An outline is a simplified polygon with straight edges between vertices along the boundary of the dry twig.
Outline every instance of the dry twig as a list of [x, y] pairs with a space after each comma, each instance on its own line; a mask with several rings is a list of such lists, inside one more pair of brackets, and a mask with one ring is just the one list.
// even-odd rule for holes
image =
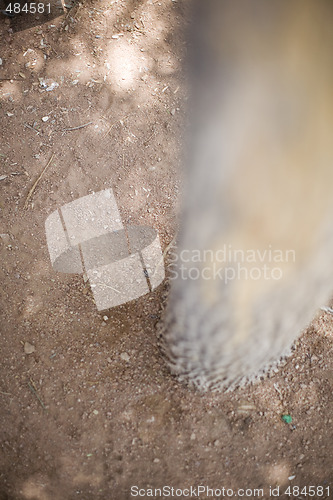
[[30, 378], [30, 382], [28, 382], [28, 386], [30, 390], [36, 397], [39, 402], [44, 410], [46, 410], [46, 408], [43, 402], [39, 396], [34, 386], [34, 384], [32, 380]]
[[76, 127], [70, 128], [65, 129], [64, 131], [71, 131], [80, 129], [85, 127], [93, 123], [92, 121], [91, 121], [87, 123]]
[[123, 118], [116, 120], [109, 128], [102, 138], [102, 139], [106, 139], [104, 138], [109, 134], [112, 129], [118, 122], [121, 123], [127, 119], [132, 113], [131, 113], [127, 115]]
[[12, 396], [12, 394], [2, 391], [0, 391], [0, 394]]
[[51, 157], [47, 164], [33, 185], [29, 192], [25, 201], [24, 206], [23, 208], [26, 209], [29, 201], [31, 198], [39, 182], [43, 176], [46, 170], [50, 164], [53, 159], [54, 155], [54, 153], [52, 153]]

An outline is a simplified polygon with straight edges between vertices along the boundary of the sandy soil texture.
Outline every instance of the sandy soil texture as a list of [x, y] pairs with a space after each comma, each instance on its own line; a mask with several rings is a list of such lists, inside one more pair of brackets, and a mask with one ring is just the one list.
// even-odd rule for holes
[[[148, 488], [194, 488], [192, 498], [198, 498], [197, 486], [233, 489], [233, 498], [243, 498], [240, 488], [249, 488], [246, 498], [256, 498], [255, 487], [264, 489], [260, 498], [271, 499], [270, 488], [280, 487], [279, 498], [307, 499], [314, 490], [316, 498], [329, 498], [328, 486], [332, 486], [332, 459], [333, 317], [323, 311], [299, 340], [292, 358], [272, 376], [246, 388], [219, 395], [200, 395], [182, 386], [168, 373], [157, 346], [156, 326], [161, 314], [168, 286], [165, 281], [157, 290], [136, 300], [101, 313], [97, 312], [89, 285], [81, 275], [56, 273], [50, 263], [44, 229], [45, 218], [56, 208], [79, 197], [112, 187], [124, 223], [153, 226], [159, 232], [163, 250], [176, 235], [181, 193], [182, 145], [184, 138], [187, 93], [184, 63], [186, 53], [184, 32], [188, 19], [186, 2], [166, 0], [88, 0], [48, 23], [14, 33], [5, 17], [0, 18], [0, 84], [1, 142], [0, 147], [1, 355], [0, 382], [0, 500], [132, 499], [141, 487], [141, 498], [160, 498]], [[28, 199], [29, 192], [52, 156], [51, 162]], [[218, 498], [218, 492], [203, 491], [200, 498]], [[186, 498], [186, 491], [178, 492], [178, 498]], [[301, 489], [320, 485], [322, 490]]]

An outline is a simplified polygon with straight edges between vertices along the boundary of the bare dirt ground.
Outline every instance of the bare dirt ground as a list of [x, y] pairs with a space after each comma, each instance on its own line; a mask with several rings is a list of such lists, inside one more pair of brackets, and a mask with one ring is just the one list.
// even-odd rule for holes
[[[168, 0], [88, 0], [52, 22], [13, 33], [5, 17], [1, 18], [0, 80], [1, 143], [0, 170], [1, 325], [0, 412], [0, 500], [130, 499], [132, 486], [143, 488], [140, 498], [159, 498], [147, 488], [204, 486], [234, 489], [234, 498], [244, 498], [238, 488], [264, 488], [261, 498], [270, 499], [269, 487], [280, 486], [279, 498], [330, 498], [327, 486], [333, 486], [332, 459], [333, 317], [322, 312], [300, 340], [287, 364], [267, 379], [229, 394], [201, 395], [182, 386], [168, 373], [157, 346], [156, 324], [161, 314], [167, 287], [166, 281], [154, 292], [106, 312], [98, 313], [89, 287], [81, 275], [55, 273], [50, 264], [43, 225], [48, 215], [63, 203], [112, 186], [125, 224], [145, 224], [157, 228], [164, 249], [176, 234], [179, 210], [181, 159], [187, 92], [184, 74], [186, 3]], [[27, 194], [53, 154], [53, 158], [24, 209]], [[288, 486], [320, 486], [319, 490], [287, 490]], [[48, 91], [42, 85], [47, 80], [48, 87], [54, 82], [59, 85]], [[199, 498], [219, 498], [206, 491]], [[256, 492], [247, 491], [246, 498], [256, 498]], [[285, 422], [281, 416], [290, 415], [292, 422]], [[186, 498], [186, 492], [177, 492], [178, 498]]]

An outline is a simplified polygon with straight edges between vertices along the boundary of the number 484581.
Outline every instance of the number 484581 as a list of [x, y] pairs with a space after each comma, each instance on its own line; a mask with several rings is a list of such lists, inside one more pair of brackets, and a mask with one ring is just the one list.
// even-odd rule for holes
[[325, 487], [321, 486], [307, 486], [303, 487], [295, 486], [289, 486], [284, 492], [284, 494], [289, 495], [295, 497], [297, 497], [301, 495], [305, 497], [307, 496], [312, 497], [322, 497], [330, 494], [330, 488], [329, 486]]
[[46, 13], [50, 14], [51, 12], [51, 4], [49, 3], [46, 4], [42, 3], [26, 3], [22, 5], [19, 3], [9, 3], [5, 10], [7, 13], [11, 14], [28, 13], [32, 14], [39, 13], [39, 14]]

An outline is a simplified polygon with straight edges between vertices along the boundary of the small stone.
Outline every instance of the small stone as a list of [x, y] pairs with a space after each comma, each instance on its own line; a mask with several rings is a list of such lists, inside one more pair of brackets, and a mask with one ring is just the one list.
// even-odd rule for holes
[[109, 319], [108, 316], [104, 315], [106, 316], [103, 316], [103, 320], [106, 321]]
[[214, 444], [215, 448], [216, 447], [220, 446], [220, 441], [219, 440], [215, 440], [213, 444]]
[[256, 406], [254, 404], [247, 401], [241, 401], [236, 410], [238, 412], [236, 413], [247, 415], [256, 410]]
[[25, 342], [24, 346], [24, 350], [25, 354], [32, 354], [36, 350], [34, 345], [30, 344], [29, 342]]
[[170, 112], [172, 116], [174, 116], [176, 112], [176, 110], [174, 107]]
[[108, 357], [107, 360], [108, 363], [112, 363], [112, 361], [110, 357]]
[[49, 120], [49, 116], [44, 116], [43, 118], [42, 116], [42, 121], [45, 122], [47, 122]]
[[161, 461], [157, 458], [156, 458], [152, 461], [155, 463], [159, 463]]
[[[5, 244], [9, 244], [10, 240], [10, 235], [5, 233], [1, 233], [0, 236], [0, 240]], [[1, 176], [0, 179], [1, 181]]]
[[98, 410], [94, 409], [96, 410], [93, 410], [93, 414], [96, 415], [100, 414], [99, 413]]
[[120, 358], [125, 361], [128, 362], [130, 361], [130, 355], [129, 357], [128, 353], [125, 352], [120, 354]]
[[295, 479], [296, 476], [294, 475], [291, 476], [290, 477], [289, 475], [288, 480], [292, 480]]
[[0, 59], [0, 65], [4, 64], [3, 63], [3, 61], [1, 57]]
[[195, 433], [192, 433], [190, 437], [191, 440], [195, 440], [196, 438], [196, 437]]

